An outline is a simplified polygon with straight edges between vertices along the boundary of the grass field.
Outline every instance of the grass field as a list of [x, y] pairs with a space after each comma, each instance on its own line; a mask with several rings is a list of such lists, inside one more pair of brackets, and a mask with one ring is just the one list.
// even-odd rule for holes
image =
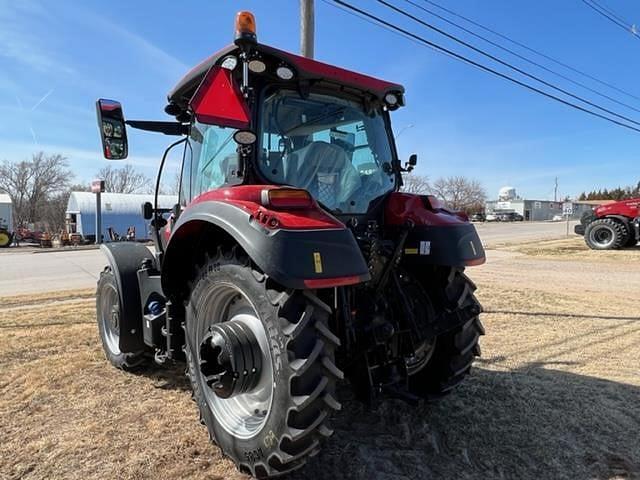
[[[482, 316], [488, 334], [482, 340], [483, 355], [466, 383], [454, 394], [438, 404], [413, 407], [391, 399], [369, 409], [350, 399], [348, 389], [341, 391], [345, 407], [335, 420], [336, 434], [307, 468], [292, 478], [390, 480], [436, 478], [467, 479], [640, 479], [640, 318], [637, 313], [637, 293], [640, 289], [639, 251], [590, 252], [574, 239], [490, 250], [488, 265], [469, 271], [487, 313]], [[168, 370], [157, 369], [139, 376], [112, 369], [103, 358], [94, 318], [93, 291], [76, 291], [38, 296], [0, 298], [0, 368], [0, 430], [3, 439], [0, 454], [0, 479], [192, 478], [197, 479], [243, 478], [209, 441], [205, 429], [200, 425], [181, 366]]]

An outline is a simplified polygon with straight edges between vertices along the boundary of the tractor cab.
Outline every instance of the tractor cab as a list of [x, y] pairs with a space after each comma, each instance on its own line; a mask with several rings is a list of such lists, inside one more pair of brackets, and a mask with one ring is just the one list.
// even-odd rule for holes
[[254, 20], [245, 11], [238, 16], [235, 43], [212, 55], [185, 75], [170, 93], [165, 111], [176, 118], [176, 122], [124, 121], [121, 107], [117, 102], [101, 100], [98, 105], [105, 158], [125, 158], [127, 154], [125, 123], [132, 127], [165, 133], [187, 135], [181, 179], [180, 199], [183, 207], [202, 194], [215, 189], [242, 184], [286, 185], [304, 189], [325, 208], [337, 214], [362, 214], [367, 212], [371, 201], [400, 187], [402, 167], [397, 157], [388, 112], [404, 105], [403, 86], [332, 66], [257, 43]]
[[239, 21], [236, 43], [211, 56], [186, 75], [169, 94], [166, 110], [179, 121], [189, 123], [189, 143], [182, 174], [183, 181], [181, 199], [185, 205], [195, 197], [210, 190], [243, 183], [292, 186], [305, 190], [326, 209], [338, 214], [367, 213], [369, 202], [399, 187], [400, 170], [391, 130], [388, 112], [403, 105], [403, 87], [258, 44], [252, 32], [243, 30], [249, 22]]

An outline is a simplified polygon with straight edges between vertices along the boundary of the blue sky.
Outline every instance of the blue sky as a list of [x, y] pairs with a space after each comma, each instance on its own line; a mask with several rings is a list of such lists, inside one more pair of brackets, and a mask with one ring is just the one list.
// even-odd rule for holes
[[[253, 10], [257, 19], [259, 41], [287, 50], [298, 52], [298, 0], [135, 1], [110, 1], [57, 2], [0, 0], [0, 159], [21, 160], [38, 150], [66, 154], [79, 181], [87, 182], [107, 162], [101, 158], [94, 107], [96, 97], [116, 98], [122, 102], [128, 119], [168, 119], [163, 112], [167, 92], [190, 67], [232, 40], [234, 12], [243, 9]], [[640, 180], [640, 134], [617, 127], [550, 101], [422, 47], [316, 0], [316, 59], [405, 84], [407, 106], [393, 114], [394, 124], [402, 157], [419, 153], [418, 173], [434, 178], [447, 175], [466, 175], [481, 180], [490, 196], [495, 196], [500, 185], [514, 185], [522, 196], [552, 198], [554, 177], [559, 176], [560, 194], [574, 195], [584, 190], [630, 184]], [[640, 41], [602, 18], [578, 0], [519, 2], [504, 0], [436, 0], [446, 6], [640, 97]], [[164, 147], [171, 139], [158, 134], [130, 131], [130, 163], [153, 176]], [[452, 44], [368, 0], [350, 0], [446, 46]], [[630, 21], [640, 24], [640, 4], [631, 0], [601, 0]], [[632, 117], [640, 114], [618, 107], [545, 73], [546, 77]], [[591, 83], [597, 89], [640, 108], [640, 102]]]

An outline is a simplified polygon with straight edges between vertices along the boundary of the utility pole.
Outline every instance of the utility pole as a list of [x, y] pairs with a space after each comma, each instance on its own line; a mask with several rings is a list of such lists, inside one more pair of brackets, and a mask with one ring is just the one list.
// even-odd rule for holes
[[300, 0], [300, 41], [301, 55], [308, 58], [314, 58], [314, 0]]
[[557, 198], [558, 184], [558, 177], [555, 177], [554, 195], [554, 202], [557, 202]]

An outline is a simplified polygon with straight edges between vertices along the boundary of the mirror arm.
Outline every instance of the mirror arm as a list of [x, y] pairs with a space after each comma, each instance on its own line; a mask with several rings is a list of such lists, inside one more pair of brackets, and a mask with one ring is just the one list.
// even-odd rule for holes
[[189, 131], [189, 126], [178, 122], [154, 121], [126, 120], [125, 123], [133, 128], [142, 130], [162, 133], [166, 135], [173, 135], [178, 136], [183, 135], [187, 135]]

